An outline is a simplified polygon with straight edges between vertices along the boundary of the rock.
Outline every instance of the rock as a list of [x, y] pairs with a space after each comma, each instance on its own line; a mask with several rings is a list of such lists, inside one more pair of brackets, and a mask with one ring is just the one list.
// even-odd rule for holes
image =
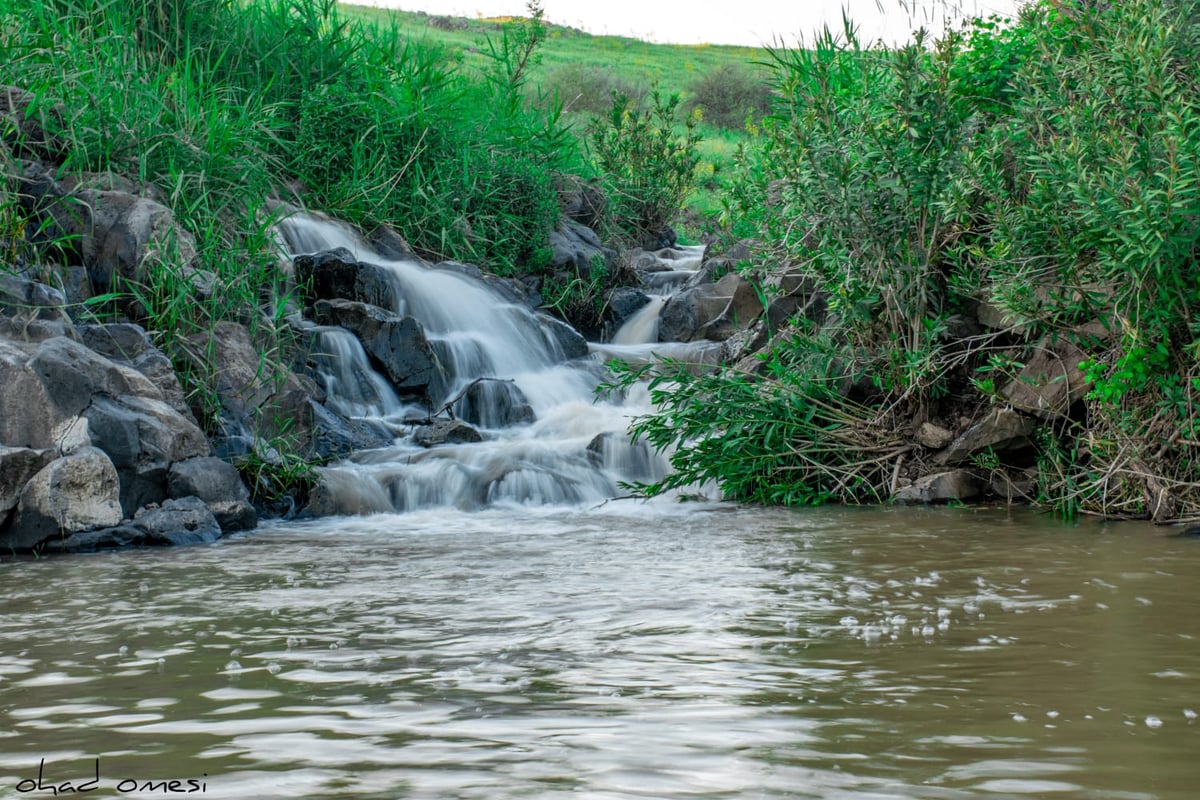
[[70, 149], [62, 139], [49, 131], [63, 128], [63, 107], [59, 104], [48, 107], [41, 103], [33, 93], [16, 87], [4, 85], [0, 87], [0, 135], [16, 156], [59, 163], [66, 157]]
[[1078, 366], [1087, 357], [1080, 349], [1065, 341], [1054, 343], [1047, 339], [1039, 343], [1021, 371], [1014, 379], [1001, 389], [1001, 395], [1016, 408], [1028, 411], [1046, 418], [1066, 415], [1071, 405], [1084, 397], [1091, 387], [1086, 375]]
[[0, 314], [17, 319], [30, 320], [59, 321], [70, 325], [70, 319], [66, 312], [67, 299], [64, 293], [47, 285], [13, 274], [0, 273]]
[[84, 189], [70, 194], [58, 207], [48, 209], [57, 224], [65, 233], [76, 237], [78, 251], [95, 289], [104, 292], [113, 289], [115, 277], [142, 282], [148, 269], [161, 265], [171, 265], [176, 273], [175, 279], [189, 285], [200, 296], [207, 296], [213, 291], [212, 276], [196, 268], [197, 254], [194, 236], [177, 222], [171, 209], [151, 199], [126, 192]]
[[463, 421], [486, 428], [505, 428], [520, 424], [527, 424], [535, 421], [535, 414], [526, 397], [516, 384], [506, 381], [479, 381], [470, 385], [457, 405], [456, 413]]
[[747, 329], [735, 332], [721, 344], [721, 362], [727, 364], [737, 364], [748, 357], [764, 348], [770, 339], [770, 332], [767, 324], [763, 321], [759, 320]]
[[95, 447], [87, 447], [51, 462], [31, 478], [22, 491], [15, 518], [7, 531], [0, 535], [0, 549], [31, 550], [44, 540], [86, 530], [117, 525], [122, 518], [119, 496], [119, 482], [117, 472], [108, 456]]
[[637, 481], [653, 481], [661, 477], [661, 467], [652, 447], [645, 441], [633, 443], [627, 435], [616, 432], [606, 432], [595, 436], [589, 443], [585, 451], [594, 466], [618, 473], [622, 478]]
[[966, 461], [970, 455], [990, 449], [996, 452], [1022, 449], [1031, 446], [1029, 438], [1034, 428], [1033, 422], [1019, 413], [1009, 408], [998, 407], [989, 412], [985, 417], [972, 425], [934, 459], [940, 464], [951, 464]]
[[295, 277], [305, 303], [310, 306], [318, 300], [343, 299], [357, 301], [389, 310], [396, 310], [400, 305], [389, 272], [382, 267], [357, 261], [349, 250], [339, 248], [315, 254], [296, 256], [293, 262]]
[[172, 409], [195, 424], [195, 418], [187, 403], [183, 390], [170, 359], [160, 350], [153, 345], [150, 338], [141, 326], [130, 323], [110, 323], [106, 324], [82, 324], [77, 327], [80, 342], [93, 351], [111, 360], [131, 367], [147, 378], [159, 391], [164, 399]]
[[393, 443], [396, 437], [391, 431], [379, 424], [367, 420], [343, 419], [315, 401], [310, 401], [314, 423], [313, 434], [313, 453], [320, 460], [345, 457], [356, 451], [378, 448]]
[[314, 306], [314, 319], [319, 324], [340, 326], [354, 333], [371, 359], [389, 378], [398, 389], [412, 392], [425, 390], [440, 374], [437, 359], [421, 325], [414, 317], [403, 317], [375, 306], [353, 301], [335, 299], [318, 301]]
[[34, 450], [27, 448], [11, 448], [0, 445], [0, 529], [11, 511], [17, 506], [22, 490], [32, 477], [50, 463], [53, 458], [52, 450]]
[[586, 280], [591, 277], [594, 265], [601, 264], [607, 267], [616, 261], [616, 252], [609, 248], [604, 247], [596, 233], [590, 228], [569, 219], [563, 219], [557, 229], [549, 234], [549, 245], [552, 249], [551, 266], [553, 270], [569, 269], [577, 276]]
[[621, 325], [647, 304], [651, 298], [644, 292], [634, 287], [618, 287], [611, 292], [607, 305], [608, 319], [613, 330], [619, 329]]
[[483, 438], [479, 431], [467, 423], [457, 420], [443, 420], [439, 419], [428, 424], [419, 426], [413, 431], [412, 438], [415, 444], [427, 448], [450, 443], [470, 443], [481, 442]]
[[701, 284], [676, 294], [666, 303], [660, 316], [659, 341], [692, 341], [701, 337], [717, 341], [730, 337], [737, 330], [750, 327], [762, 314], [763, 309], [757, 293], [749, 282], [735, 273], [730, 273], [715, 284]]
[[367, 233], [365, 238], [372, 246], [375, 251], [387, 258], [397, 260], [414, 259], [415, 255], [408, 243], [394, 228], [386, 224], [380, 224]]
[[222, 531], [227, 532], [254, 529], [257, 525], [257, 514], [250, 500], [250, 494], [237, 470], [231, 465], [215, 457], [198, 457], [172, 464], [167, 477], [168, 495], [173, 498], [197, 497], [203, 501], [216, 519]]
[[939, 450], [949, 445], [954, 439], [954, 433], [930, 422], [924, 422], [914, 435], [914, 441], [918, 444], [932, 450]]
[[213, 445], [219, 456], [232, 459], [250, 452], [243, 445], [255, 449], [257, 440], [271, 440], [286, 436], [293, 440], [297, 452], [310, 453], [313, 421], [309, 400], [320, 392], [312, 381], [285, 368], [278, 376], [263, 375], [260, 356], [247, 328], [239, 323], [224, 321], [216, 324], [210, 332], [198, 334], [191, 339], [193, 346], [188, 355], [197, 370], [213, 376], [212, 382], [219, 408], [216, 423], [220, 428], [213, 437]]
[[543, 323], [543, 330], [548, 338], [548, 342], [555, 346], [565, 360], [571, 360], [585, 357], [590, 353], [587, 341], [581, 334], [568, 324], [546, 314], [537, 314], [538, 319]]
[[196, 497], [167, 500], [161, 507], [144, 509], [138, 512], [131, 525], [145, 533], [143, 544], [158, 544], [181, 545], [205, 543], [215, 541], [221, 537], [222, 529], [204, 501]]
[[897, 491], [893, 499], [896, 503], [909, 504], [926, 504], [953, 501], [965, 501], [977, 498], [982, 494], [985, 485], [983, 480], [969, 471], [959, 469], [926, 476]]

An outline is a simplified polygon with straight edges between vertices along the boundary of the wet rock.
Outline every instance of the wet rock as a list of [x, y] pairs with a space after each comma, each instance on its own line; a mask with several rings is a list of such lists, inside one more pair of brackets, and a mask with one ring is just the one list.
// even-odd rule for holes
[[321, 300], [314, 305], [314, 319], [319, 324], [340, 326], [354, 333], [371, 359], [389, 378], [398, 389], [411, 392], [425, 389], [437, 378], [439, 371], [436, 358], [420, 323], [414, 317], [403, 317], [374, 306], [349, 300]]
[[918, 444], [932, 450], [939, 450], [949, 445], [954, 439], [954, 433], [942, 427], [929, 422], [923, 422], [914, 435], [914, 441]]
[[997, 453], [1026, 448], [1031, 445], [1029, 438], [1035, 428], [1032, 420], [1009, 408], [995, 408], [982, 419], [969, 427], [943, 451], [935, 458], [938, 464], [951, 464], [966, 461], [971, 455], [989, 449]]
[[172, 464], [167, 477], [168, 495], [173, 498], [197, 497], [204, 502], [224, 532], [254, 529], [257, 524], [257, 514], [250, 500], [249, 492], [236, 468], [220, 459], [212, 457], [198, 457]]
[[747, 329], [737, 331], [721, 344], [721, 362], [727, 364], [736, 364], [765, 347], [770, 339], [770, 332], [767, 324], [760, 320]]
[[637, 481], [654, 481], [661, 477], [661, 467], [658, 459], [649, 443], [642, 441], [635, 443], [631, 441], [628, 435], [616, 432], [605, 432], [594, 437], [585, 449], [589, 459], [594, 466], [614, 471], [626, 479]]
[[87, 550], [125, 546], [178, 546], [214, 542], [222, 536], [221, 529], [205, 502], [195, 497], [168, 500], [160, 506], [141, 509], [131, 522], [109, 528], [82, 533], [52, 544], [55, 550]]
[[22, 490], [15, 517], [8, 530], [0, 534], [0, 549], [29, 550], [48, 538], [119, 524], [122, 518], [119, 496], [119, 482], [117, 472], [108, 456], [95, 447], [85, 447], [69, 455], [54, 460], [32, 477]]
[[909, 486], [899, 489], [893, 498], [895, 502], [905, 504], [928, 504], [953, 501], [966, 501], [975, 499], [982, 495], [985, 485], [984, 481], [970, 471], [958, 469], [926, 476], [915, 481]]
[[532, 423], [535, 419], [535, 414], [526, 397], [516, 384], [506, 381], [479, 381], [470, 385], [457, 405], [456, 413], [463, 421], [486, 428], [507, 428], [515, 425]]
[[380, 266], [357, 261], [349, 250], [340, 247], [334, 250], [313, 254], [296, 256], [293, 262], [294, 273], [302, 297], [309, 306], [322, 299], [330, 300], [341, 299], [357, 301], [392, 311], [400, 306], [389, 273]]
[[660, 316], [659, 341], [689, 341], [705, 338], [715, 341], [726, 339], [738, 330], [750, 327], [761, 315], [763, 310], [761, 303], [751, 284], [739, 275], [731, 272], [715, 284], [701, 284], [674, 295], [665, 305]]
[[419, 446], [428, 448], [446, 444], [459, 443], [473, 443], [482, 441], [483, 437], [477, 429], [470, 425], [459, 420], [446, 420], [440, 419], [427, 424], [416, 427], [412, 435], [413, 442]]
[[568, 324], [546, 314], [537, 314], [538, 319], [542, 322], [544, 329], [562, 353], [565, 360], [571, 360], [586, 357], [589, 353], [587, 341], [581, 334]]
[[1092, 387], [1080, 365], [1087, 357], [1079, 348], [1065, 341], [1054, 343], [1044, 339], [1037, 346], [1020, 373], [1001, 390], [1001, 394], [1015, 407], [1046, 418], [1066, 415], [1071, 405], [1084, 397]]
[[345, 419], [333, 413], [316, 401], [311, 401], [313, 421], [313, 450], [316, 457], [321, 460], [345, 457], [356, 451], [378, 448], [393, 443], [396, 437], [394, 433], [380, 424], [367, 420]]
[[385, 224], [380, 224], [367, 233], [366, 239], [378, 253], [389, 259], [398, 260], [413, 259], [415, 255], [407, 241], [392, 226]]
[[634, 287], [620, 287], [613, 290], [608, 300], [608, 318], [615, 330], [638, 311], [650, 302], [650, 297], [642, 291]]

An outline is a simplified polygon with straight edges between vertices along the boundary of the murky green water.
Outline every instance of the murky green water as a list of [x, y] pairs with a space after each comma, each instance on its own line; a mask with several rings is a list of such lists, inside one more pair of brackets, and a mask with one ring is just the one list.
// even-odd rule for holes
[[51, 797], [34, 785], [43, 758], [43, 786], [89, 782], [99, 757], [99, 796], [202, 796], [216, 798], [1006, 798], [1193, 798], [1200, 789], [1200, 543], [1141, 526], [1061, 525], [1032, 514], [984, 511], [817, 510], [795, 512], [609, 504], [600, 510], [413, 514], [274, 527], [213, 546], [174, 551], [137, 551], [0, 564], [0, 797]]

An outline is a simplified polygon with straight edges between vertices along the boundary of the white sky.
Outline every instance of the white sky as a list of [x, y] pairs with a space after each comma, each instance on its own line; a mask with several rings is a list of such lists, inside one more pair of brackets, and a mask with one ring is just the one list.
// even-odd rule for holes
[[[599, 34], [632, 36], [652, 41], [691, 44], [703, 43], [756, 45], [778, 43], [794, 47], [802, 35], [806, 41], [823, 24], [840, 31], [843, 8], [858, 26], [862, 40], [869, 43], [881, 38], [888, 43], [906, 42], [912, 30], [920, 26], [939, 33], [948, 18], [954, 25], [956, 20], [995, 13], [1012, 15], [1021, 0], [568, 0], [542, 0], [547, 20]], [[473, 18], [524, 14], [525, 0], [345, 0], [357, 3]]]

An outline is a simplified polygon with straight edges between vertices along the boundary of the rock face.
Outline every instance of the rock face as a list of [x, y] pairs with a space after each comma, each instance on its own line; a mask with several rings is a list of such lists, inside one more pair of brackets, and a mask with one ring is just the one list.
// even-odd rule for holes
[[479, 381], [470, 385], [458, 405], [458, 415], [466, 422], [486, 428], [503, 428], [535, 421], [535, 414], [523, 392], [513, 383], [505, 381]]
[[71, 454], [53, 461], [33, 476], [22, 490], [14, 522], [7, 531], [0, 535], [0, 549], [29, 550], [49, 538], [118, 524], [122, 518], [119, 496], [120, 487], [116, 469], [105, 453], [95, 447], [84, 447]]
[[53, 457], [49, 450], [33, 450], [26, 448], [13, 448], [0, 446], [0, 528], [2, 528], [10, 512], [16, 508], [22, 492], [29, 480], [49, 463]]
[[354, 333], [375, 365], [383, 370], [397, 389], [411, 393], [424, 391], [441, 374], [437, 360], [420, 323], [412, 317], [402, 317], [378, 307], [355, 301], [337, 299], [317, 301], [314, 307], [314, 319], [318, 324], [340, 326]]

